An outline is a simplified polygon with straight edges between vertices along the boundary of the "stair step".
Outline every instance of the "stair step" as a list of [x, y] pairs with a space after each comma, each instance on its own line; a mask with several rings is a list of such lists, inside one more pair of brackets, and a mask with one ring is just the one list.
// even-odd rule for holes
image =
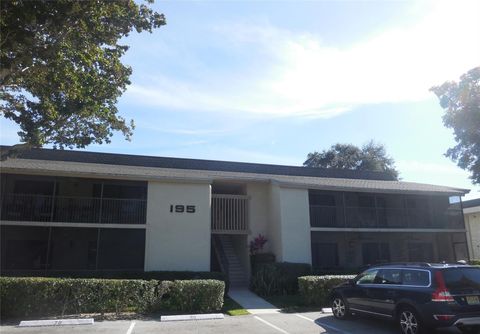
[[245, 269], [239, 260], [234, 246], [230, 236], [223, 235], [218, 237], [217, 239], [220, 243], [224, 258], [228, 264], [228, 268], [227, 275], [229, 280], [230, 286], [241, 287], [248, 287], [248, 278]]

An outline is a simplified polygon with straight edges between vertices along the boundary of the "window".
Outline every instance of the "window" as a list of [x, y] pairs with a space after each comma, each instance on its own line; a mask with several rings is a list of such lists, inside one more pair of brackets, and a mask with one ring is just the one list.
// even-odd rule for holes
[[15, 226], [1, 226], [1, 270], [17, 271], [54, 270], [66, 272], [79, 270], [84, 271], [107, 270], [144, 270], [145, 240], [145, 229], [130, 229], [49, 227]]
[[429, 286], [430, 284], [430, 275], [428, 271], [422, 270], [406, 269], [402, 270], [402, 282], [404, 285], [417, 286]]
[[98, 229], [94, 228], [73, 228], [53, 227], [52, 229], [50, 245], [49, 268], [53, 270], [95, 270], [96, 268]]
[[394, 284], [398, 285], [402, 283], [401, 280], [401, 270], [399, 269], [380, 269], [375, 279], [375, 283], [380, 284]]
[[375, 280], [376, 276], [378, 272], [378, 269], [369, 269], [358, 276], [356, 284], [362, 285], [365, 284], [373, 284]]
[[462, 290], [480, 290], [480, 268], [452, 268], [442, 271], [443, 275], [447, 288], [455, 291]]
[[335, 196], [332, 194], [311, 193], [310, 193], [309, 197], [309, 201], [310, 205], [329, 206], [334, 206], [336, 205]]
[[384, 263], [390, 261], [390, 257], [389, 244], [387, 243], [364, 243], [362, 246], [363, 264], [367, 264]]
[[338, 258], [338, 245], [335, 243], [315, 243], [315, 241], [312, 245], [312, 263], [313, 267], [326, 268], [337, 267], [339, 263]]
[[133, 270], [144, 270], [145, 238], [145, 230], [141, 229], [112, 229], [106, 228], [100, 230], [100, 241], [99, 250], [98, 269], [103, 269], [116, 270], [120, 269]]
[[374, 208], [375, 206], [375, 197], [372, 195], [359, 195], [358, 198], [358, 206], [361, 207], [365, 207]]
[[143, 185], [116, 184], [104, 183], [103, 196], [105, 198], [130, 199], [146, 199], [147, 188]]
[[429, 207], [429, 203], [427, 198], [425, 197], [413, 196], [409, 196], [405, 198], [405, 204], [408, 209], [428, 208]]
[[431, 243], [408, 243], [409, 261], [416, 262], [432, 262], [434, 261], [433, 250], [433, 244]]
[[310, 223], [312, 227], [338, 227], [344, 225], [343, 193], [339, 192], [325, 192], [310, 190], [309, 193], [310, 217]]
[[44, 270], [47, 262], [47, 254], [49, 231], [48, 227], [5, 226], [4, 226], [1, 226], [1, 266], [2, 270]]

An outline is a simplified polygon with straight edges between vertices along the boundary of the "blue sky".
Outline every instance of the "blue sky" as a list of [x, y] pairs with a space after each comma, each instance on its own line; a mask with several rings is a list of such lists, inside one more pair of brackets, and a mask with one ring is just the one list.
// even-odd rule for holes
[[[151, 155], [301, 165], [310, 151], [324, 149], [337, 142], [361, 145], [371, 139], [386, 145], [388, 152], [395, 160], [403, 180], [446, 185], [473, 189], [468, 198], [480, 198], [480, 187], [473, 187], [467, 174], [442, 154], [454, 144], [452, 132], [443, 126], [441, 118], [443, 112], [429, 88], [448, 80], [457, 80], [462, 73], [480, 64], [480, 1], [159, 1], [153, 6], [166, 15], [167, 25], [152, 33], [132, 34], [123, 41], [131, 47], [123, 60], [133, 68], [132, 83], [119, 102], [120, 115], [135, 119], [136, 127], [132, 142], [127, 142], [117, 134], [110, 145], [92, 145], [87, 150]], [[2, 144], [18, 143], [15, 125], [2, 118], [0, 140]]]

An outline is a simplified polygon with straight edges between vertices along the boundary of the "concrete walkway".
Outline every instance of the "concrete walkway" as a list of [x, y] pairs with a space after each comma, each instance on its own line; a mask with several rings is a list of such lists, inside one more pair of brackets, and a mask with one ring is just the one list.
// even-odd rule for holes
[[269, 303], [252, 292], [246, 288], [229, 288], [228, 296], [234, 300], [249, 312], [252, 314], [258, 314], [279, 313], [280, 309]]

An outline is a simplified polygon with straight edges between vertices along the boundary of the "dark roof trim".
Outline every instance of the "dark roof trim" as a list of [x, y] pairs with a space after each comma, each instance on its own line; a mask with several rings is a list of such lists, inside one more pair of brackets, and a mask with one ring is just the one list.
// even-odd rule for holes
[[[32, 149], [23, 151], [14, 157], [20, 159], [46, 160], [50, 161], [87, 163], [162, 168], [198, 170], [251, 173], [296, 176], [338, 178], [359, 179], [391, 181], [395, 179], [387, 173], [381, 172], [348, 170], [340, 169], [315, 168], [295, 166], [250, 163], [177, 158], [119, 154], [93, 152], [68, 150], [46, 149]], [[11, 146], [0, 146], [0, 151], [9, 150]]]
[[465, 201], [463, 201], [462, 204], [463, 208], [468, 208], [480, 206], [480, 198], [471, 200]]

